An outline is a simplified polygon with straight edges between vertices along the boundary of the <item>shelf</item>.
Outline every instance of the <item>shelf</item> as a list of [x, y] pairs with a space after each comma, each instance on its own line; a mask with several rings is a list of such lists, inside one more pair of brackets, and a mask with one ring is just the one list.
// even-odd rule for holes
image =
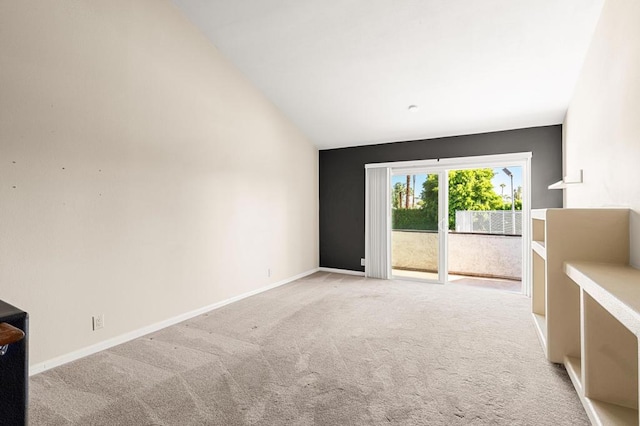
[[531, 212], [531, 218], [535, 220], [543, 220], [543, 222], [546, 218], [546, 210], [548, 209], [532, 209]]
[[572, 185], [581, 184], [583, 183], [583, 170], [580, 170], [578, 174], [572, 178], [565, 176], [562, 180], [548, 186], [548, 189], [565, 189]]
[[546, 249], [545, 242], [543, 241], [532, 241], [532, 248], [542, 259], [546, 260]]
[[[639, 425], [638, 402], [638, 335], [640, 331], [640, 271], [625, 264], [588, 262], [564, 262], [565, 273], [581, 288], [581, 318], [583, 331], [582, 342], [582, 361], [565, 358], [568, 372], [592, 422], [599, 425]], [[584, 388], [578, 388], [577, 365], [580, 361], [581, 373], [588, 386]]]
[[546, 332], [546, 316], [534, 313], [533, 314], [534, 322], [536, 331], [539, 339], [543, 347], [545, 354], [546, 352], [547, 341]]
[[546, 295], [545, 272], [546, 267], [544, 258], [543, 258], [534, 251], [532, 258], [532, 313], [546, 317]]
[[[638, 338], [640, 334], [640, 270], [628, 267], [630, 241], [628, 209], [549, 209], [533, 210], [531, 247], [532, 311], [536, 332], [542, 344], [546, 358], [551, 362], [564, 364], [568, 375], [593, 425], [639, 425], [638, 400]], [[562, 188], [583, 181], [580, 176], [572, 179], [567, 178], [551, 187]]]
[[544, 244], [546, 239], [546, 232], [545, 228], [546, 220], [546, 208], [541, 210], [532, 210], [532, 240]]
[[639, 425], [639, 414], [637, 410], [589, 398], [585, 398], [588, 413], [590, 418], [595, 425]]
[[582, 372], [581, 359], [575, 357], [565, 356], [564, 363], [565, 367], [570, 378], [579, 395], [581, 395], [584, 393], [582, 383]]
[[565, 262], [564, 267], [566, 274], [582, 288], [596, 301], [614, 317], [633, 333], [637, 336], [640, 335], [640, 270], [627, 265], [606, 263], [584, 262]]
[[572, 185], [575, 185], [583, 183], [581, 182], [569, 182], [559, 181], [555, 183], [548, 186], [548, 189], [552, 190], [553, 189], [565, 189]]

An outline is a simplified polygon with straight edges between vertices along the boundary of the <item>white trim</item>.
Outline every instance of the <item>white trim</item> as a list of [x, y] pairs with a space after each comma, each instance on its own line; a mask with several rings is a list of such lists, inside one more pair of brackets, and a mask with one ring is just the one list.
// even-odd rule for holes
[[[522, 242], [522, 294], [531, 297], [531, 241], [531, 166], [532, 152], [527, 152], [514, 153], [437, 159], [376, 163], [366, 164], [364, 169], [386, 168], [391, 170], [390, 175], [403, 175], [425, 170], [432, 173], [469, 168], [493, 168], [502, 167], [506, 165], [522, 167], [523, 186], [522, 215]], [[446, 241], [442, 249], [446, 250]], [[391, 255], [389, 250], [389, 263]]]
[[370, 244], [369, 237], [369, 227], [370, 215], [369, 202], [370, 192], [369, 188], [367, 172], [365, 167], [365, 230], [364, 228], [365, 236], [365, 268], [365, 277], [370, 269], [369, 264], [370, 255], [370, 251], [369, 244]]
[[522, 198], [522, 245], [522, 292], [526, 297], [531, 297], [532, 293], [532, 265], [533, 261], [531, 248], [532, 232], [531, 206], [532, 186], [532, 175], [531, 154], [523, 161], [522, 168], [523, 189]]
[[387, 167], [386, 181], [387, 179], [386, 188], [386, 251], [387, 255], [386, 264], [386, 279], [392, 279], [392, 258], [391, 254], [392, 248], [392, 213], [391, 190], [391, 177], [392, 169]]
[[85, 357], [148, 334], [173, 325], [219, 308], [243, 299], [275, 288], [289, 283], [312, 274], [318, 272], [319, 268], [315, 268], [297, 275], [237, 296], [184, 313], [138, 329], [123, 334], [86, 347], [34, 365], [29, 366], [29, 377], [53, 368]]
[[351, 275], [356, 276], [360, 276], [364, 277], [365, 276], [365, 272], [334, 268], [320, 267], [319, 270], [320, 272], [324, 272], [340, 274]]
[[513, 153], [477, 156], [421, 160], [404, 161], [366, 164], [364, 169], [373, 168], [394, 168], [393, 173], [402, 174], [406, 174], [412, 170], [401, 170], [404, 169], [421, 168], [428, 167], [432, 170], [436, 170], [439, 167], [443, 169], [464, 169], [467, 165], [471, 167], [478, 163], [487, 164], [483, 167], [491, 168], [503, 166], [505, 162], [513, 162], [513, 166], [517, 162], [521, 162], [532, 158], [532, 152], [521, 152], [519, 153]]
[[438, 173], [439, 177], [438, 212], [438, 241], [439, 246], [438, 250], [439, 264], [438, 278], [440, 283], [448, 283], [448, 262], [449, 218], [449, 199], [448, 170], [443, 170]]

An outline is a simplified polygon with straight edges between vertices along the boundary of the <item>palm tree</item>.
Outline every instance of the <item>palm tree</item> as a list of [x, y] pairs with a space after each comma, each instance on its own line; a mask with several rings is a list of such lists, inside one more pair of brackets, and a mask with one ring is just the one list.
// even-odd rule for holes
[[410, 205], [410, 194], [412, 193], [411, 188], [411, 180], [410, 175], [407, 175], [406, 178], [406, 193], [405, 208], [408, 209], [409, 209]]
[[398, 182], [394, 185], [393, 190], [393, 195], [392, 200], [393, 204], [393, 208], [402, 208], [402, 204], [403, 198], [406, 193], [406, 188], [404, 184]]

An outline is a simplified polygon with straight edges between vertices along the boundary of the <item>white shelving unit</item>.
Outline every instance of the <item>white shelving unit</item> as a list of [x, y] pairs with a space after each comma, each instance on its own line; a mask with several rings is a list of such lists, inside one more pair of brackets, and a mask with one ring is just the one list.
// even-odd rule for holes
[[564, 363], [565, 356], [577, 358], [580, 356], [580, 294], [578, 289], [564, 273], [563, 262], [572, 260], [599, 261], [615, 263], [628, 263], [629, 253], [628, 209], [555, 209], [532, 210], [532, 313], [535, 320], [536, 328], [547, 359], [555, 363]]
[[640, 271], [629, 267], [629, 209], [546, 209], [532, 211], [532, 314], [545, 355], [551, 362], [564, 364], [592, 422], [598, 425], [639, 425], [638, 409], [638, 336], [640, 332]]
[[581, 357], [569, 360], [571, 367], [566, 368], [591, 420], [595, 424], [610, 425], [638, 425], [640, 421], [638, 408], [639, 400], [638, 336], [640, 336], [640, 271], [624, 264], [585, 262], [565, 262], [565, 272], [579, 288], [581, 301]]

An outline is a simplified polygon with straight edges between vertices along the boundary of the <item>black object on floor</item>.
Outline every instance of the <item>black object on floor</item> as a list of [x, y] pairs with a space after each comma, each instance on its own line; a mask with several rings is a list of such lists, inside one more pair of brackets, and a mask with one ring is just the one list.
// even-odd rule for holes
[[[28, 341], [27, 337], [28, 321], [27, 313], [0, 300], [0, 325], [4, 325], [5, 335], [9, 335], [8, 339], [13, 343], [0, 346], [0, 367], [0, 425], [27, 425], [28, 371]], [[20, 338], [19, 330], [24, 333], [24, 337]]]

